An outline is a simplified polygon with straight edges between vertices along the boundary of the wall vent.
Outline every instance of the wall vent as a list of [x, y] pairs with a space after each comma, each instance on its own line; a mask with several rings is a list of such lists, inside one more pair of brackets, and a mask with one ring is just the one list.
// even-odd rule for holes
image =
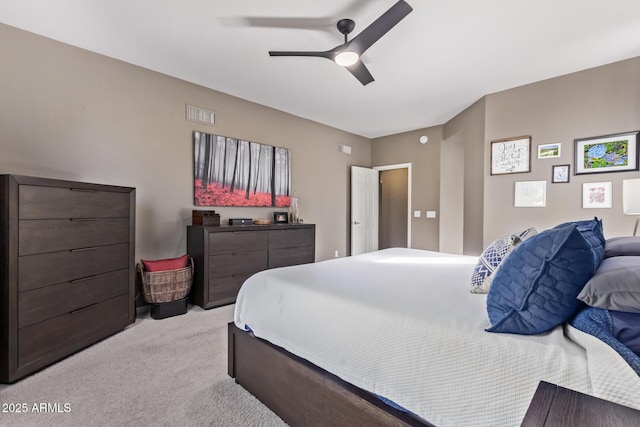
[[342, 144], [339, 144], [339, 151], [344, 154], [350, 155], [351, 153], [351, 146]]
[[186, 120], [188, 121], [206, 124], [209, 125], [215, 125], [215, 112], [198, 107], [192, 105], [186, 104]]

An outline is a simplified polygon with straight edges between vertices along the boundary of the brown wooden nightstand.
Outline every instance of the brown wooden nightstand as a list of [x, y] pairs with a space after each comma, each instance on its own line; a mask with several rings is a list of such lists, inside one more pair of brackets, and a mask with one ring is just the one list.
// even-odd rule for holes
[[640, 411], [621, 405], [561, 387], [541, 380], [521, 425], [527, 427], [547, 426], [556, 427], [588, 426], [617, 427], [633, 427], [640, 426]]

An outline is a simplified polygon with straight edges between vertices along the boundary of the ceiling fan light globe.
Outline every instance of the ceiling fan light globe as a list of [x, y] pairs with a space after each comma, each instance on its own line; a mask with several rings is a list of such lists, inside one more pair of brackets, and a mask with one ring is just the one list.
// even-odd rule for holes
[[353, 65], [359, 60], [359, 56], [356, 52], [350, 51], [344, 51], [337, 54], [335, 58], [335, 61], [337, 64], [345, 67]]

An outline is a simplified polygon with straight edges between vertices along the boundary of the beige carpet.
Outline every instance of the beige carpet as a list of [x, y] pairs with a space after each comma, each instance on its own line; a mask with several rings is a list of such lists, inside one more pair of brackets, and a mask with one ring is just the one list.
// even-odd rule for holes
[[[0, 426], [150, 426], [285, 426], [280, 419], [227, 375], [227, 341], [226, 324], [233, 319], [233, 305], [204, 311], [195, 305], [187, 314], [166, 319], [156, 320], [141, 314], [135, 324], [115, 335], [12, 385], [0, 384]], [[16, 405], [28, 411], [19, 413], [2, 411], [16, 411]], [[41, 408], [50, 412], [36, 412]]]

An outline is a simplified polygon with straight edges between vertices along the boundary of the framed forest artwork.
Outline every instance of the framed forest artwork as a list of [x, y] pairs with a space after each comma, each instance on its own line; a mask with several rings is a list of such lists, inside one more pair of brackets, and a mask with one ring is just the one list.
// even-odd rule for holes
[[290, 175], [291, 161], [289, 149], [195, 131], [194, 132], [194, 205], [199, 206], [249, 206], [288, 207], [290, 203]]

